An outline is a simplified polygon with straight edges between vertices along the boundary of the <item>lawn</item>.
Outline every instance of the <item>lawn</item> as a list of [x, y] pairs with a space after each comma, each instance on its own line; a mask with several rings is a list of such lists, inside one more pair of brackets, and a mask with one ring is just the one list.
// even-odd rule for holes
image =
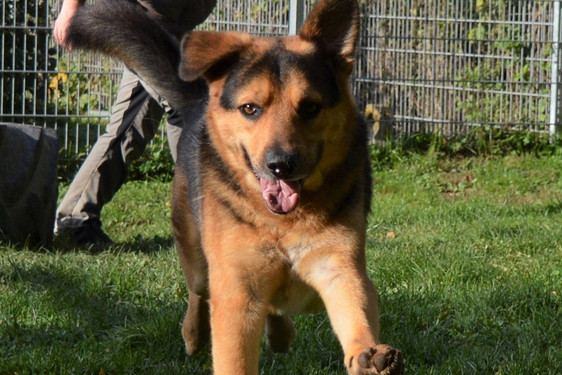
[[[452, 159], [416, 155], [374, 172], [375, 194], [368, 232], [368, 272], [380, 291], [383, 341], [403, 350], [408, 374], [562, 374], [562, 155], [538, 157], [530, 155], [480, 158]], [[210, 374], [211, 361], [207, 352], [191, 358], [184, 354], [179, 325], [185, 309], [186, 291], [173, 245], [170, 226], [170, 183], [152, 181], [127, 183], [103, 212], [104, 229], [119, 244], [104, 250], [72, 248], [59, 242], [49, 249], [23, 249], [0, 244], [0, 374]], [[296, 317], [298, 336], [289, 355], [273, 354], [262, 347], [261, 374], [344, 374], [341, 349], [324, 314]]]

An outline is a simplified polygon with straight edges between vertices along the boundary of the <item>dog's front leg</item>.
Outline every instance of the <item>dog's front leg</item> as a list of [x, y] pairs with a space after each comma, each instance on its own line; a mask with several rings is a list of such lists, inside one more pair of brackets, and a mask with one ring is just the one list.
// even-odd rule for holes
[[240, 285], [236, 280], [228, 280], [224, 277], [222, 286], [214, 285], [211, 280], [211, 334], [212, 340], [213, 374], [218, 375], [236, 374], [245, 375], [258, 375], [258, 370], [260, 347], [260, 341], [265, 322], [266, 313], [261, 304], [244, 285]]
[[[209, 278], [211, 317], [211, 332], [214, 375], [257, 375], [258, 371], [260, 348], [260, 343], [267, 315], [270, 311], [272, 296], [282, 276], [280, 272], [284, 264], [263, 254], [263, 250], [253, 250], [252, 248], [238, 247], [231, 242], [229, 247], [216, 248], [208, 257], [209, 261]], [[250, 234], [244, 238], [251, 238]]]
[[378, 374], [385, 375], [397, 375], [403, 373], [403, 364], [401, 352], [391, 347], [378, 343], [379, 319], [377, 290], [366, 275], [363, 257], [347, 251], [317, 249], [308, 254], [301, 262], [300, 271], [307, 282], [311, 284], [319, 293], [326, 307], [333, 328], [344, 350], [346, 369], [350, 375]]

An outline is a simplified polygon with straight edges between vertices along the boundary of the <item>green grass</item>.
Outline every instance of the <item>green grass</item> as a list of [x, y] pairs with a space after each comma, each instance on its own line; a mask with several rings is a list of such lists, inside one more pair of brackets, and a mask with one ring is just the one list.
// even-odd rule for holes
[[[562, 156], [512, 156], [488, 158], [441, 159], [431, 154], [427, 156], [411, 156], [375, 172], [375, 197], [368, 232], [369, 273], [379, 288], [381, 304], [382, 340], [403, 350], [409, 374], [562, 374]], [[50, 249], [33, 250], [0, 245], [0, 374], [210, 374], [211, 359], [207, 353], [188, 358], [184, 353], [179, 327], [185, 308], [186, 291], [174, 249], [169, 222], [170, 183], [154, 182], [128, 182], [103, 212], [104, 229], [119, 244], [102, 251], [75, 249], [58, 242]], [[262, 374], [343, 374], [341, 350], [324, 313], [296, 318], [298, 336], [289, 355], [275, 355], [263, 347], [261, 363]]]

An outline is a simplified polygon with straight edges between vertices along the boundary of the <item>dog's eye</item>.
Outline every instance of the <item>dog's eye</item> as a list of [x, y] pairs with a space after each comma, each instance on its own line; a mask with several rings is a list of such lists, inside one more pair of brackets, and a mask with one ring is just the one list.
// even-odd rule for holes
[[297, 111], [300, 117], [305, 120], [310, 120], [316, 117], [319, 113], [322, 108], [321, 104], [311, 101], [304, 101], [299, 104]]
[[254, 117], [258, 116], [261, 112], [261, 108], [257, 105], [252, 103], [246, 103], [239, 107], [239, 109], [242, 113], [244, 115], [247, 117]]

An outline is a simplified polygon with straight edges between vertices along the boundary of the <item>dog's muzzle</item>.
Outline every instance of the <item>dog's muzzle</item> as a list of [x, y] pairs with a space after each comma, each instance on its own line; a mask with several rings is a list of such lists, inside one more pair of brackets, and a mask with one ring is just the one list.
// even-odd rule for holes
[[298, 153], [292, 152], [286, 152], [282, 150], [273, 148], [267, 151], [265, 157], [265, 165], [272, 178], [259, 177], [263, 197], [268, 207], [272, 212], [280, 214], [286, 214], [294, 210], [297, 206], [302, 187], [303, 179], [299, 179], [297, 175], [300, 163]]

